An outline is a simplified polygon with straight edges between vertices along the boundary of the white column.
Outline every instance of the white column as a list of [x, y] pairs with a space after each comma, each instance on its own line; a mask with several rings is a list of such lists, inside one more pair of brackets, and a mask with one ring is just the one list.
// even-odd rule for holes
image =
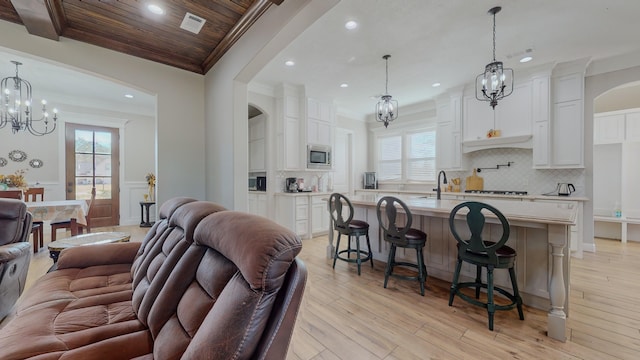
[[549, 242], [550, 246], [552, 263], [551, 278], [549, 284], [549, 292], [551, 308], [548, 314], [548, 326], [547, 335], [552, 338], [562, 341], [566, 341], [566, 323], [565, 302], [567, 298], [568, 287], [565, 285], [564, 270], [564, 262], [568, 261], [569, 257], [564, 255], [564, 252], [568, 242], [569, 232], [568, 226], [564, 225], [550, 225], [548, 229]]

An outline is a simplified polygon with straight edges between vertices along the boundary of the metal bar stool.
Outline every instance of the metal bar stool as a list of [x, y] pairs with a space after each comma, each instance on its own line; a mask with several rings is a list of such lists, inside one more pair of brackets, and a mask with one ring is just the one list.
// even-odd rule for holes
[[[354, 208], [348, 198], [338, 193], [333, 193], [330, 197], [328, 205], [334, 228], [338, 233], [333, 261], [333, 268], [335, 268], [336, 260], [339, 259], [347, 262], [356, 263], [359, 276], [361, 273], [361, 266], [362, 262], [370, 261], [373, 269], [373, 259], [368, 231], [370, 226], [367, 222], [353, 219]], [[348, 238], [348, 245], [346, 250], [340, 250], [340, 243], [341, 235], [346, 235]], [[362, 250], [360, 246], [360, 236], [366, 236], [367, 251]], [[356, 250], [351, 248], [351, 236], [355, 237]], [[344, 214], [346, 207], [348, 210], [348, 214]], [[347, 253], [346, 257], [340, 255]], [[351, 257], [352, 252], [356, 257]]]
[[[393, 276], [399, 278], [407, 280], [415, 280], [419, 282], [421, 295], [424, 296], [427, 273], [426, 267], [424, 263], [423, 250], [426, 244], [427, 236], [423, 231], [411, 228], [412, 222], [412, 215], [407, 205], [403, 202], [395, 197], [388, 196], [380, 199], [377, 204], [377, 214], [379, 225], [383, 230], [383, 239], [391, 244], [385, 273], [384, 288], [386, 288], [389, 276]], [[412, 248], [416, 250], [417, 262], [415, 263], [396, 261], [396, 250], [398, 247], [403, 248]], [[393, 269], [397, 266], [401, 266], [413, 268], [417, 269], [417, 276], [410, 276], [398, 274], [394, 274]], [[405, 220], [402, 224], [398, 219], [398, 211], [397, 207], [400, 207], [405, 214]]]
[[[489, 329], [493, 331], [494, 316], [495, 310], [509, 310], [517, 307], [520, 320], [524, 320], [522, 305], [522, 300], [519, 294], [516, 278], [515, 269], [516, 251], [505, 244], [510, 234], [510, 229], [508, 221], [500, 211], [488, 204], [477, 202], [464, 202], [453, 208], [449, 217], [449, 224], [451, 232], [458, 243], [458, 257], [455, 271], [450, 291], [449, 306], [452, 306], [455, 295], [472, 304], [486, 308], [488, 313]], [[485, 217], [481, 210], [486, 210], [496, 216], [502, 228], [502, 237], [496, 242], [483, 240], [482, 234], [485, 223]], [[502, 288], [495, 286], [493, 280], [493, 269], [508, 269], [513, 290], [513, 294]], [[476, 266], [476, 278], [474, 282], [459, 283], [459, 277], [463, 261]], [[461, 235], [456, 226], [456, 217], [459, 211], [464, 217], [468, 227], [465, 231], [465, 236]], [[494, 290], [508, 298], [511, 302], [505, 305], [499, 305], [494, 303]], [[466, 287], [475, 288], [475, 299], [463, 293], [459, 290]], [[487, 288], [487, 303], [479, 300], [480, 288]], [[486, 284], [481, 281], [482, 268], [487, 268], [487, 280]]]

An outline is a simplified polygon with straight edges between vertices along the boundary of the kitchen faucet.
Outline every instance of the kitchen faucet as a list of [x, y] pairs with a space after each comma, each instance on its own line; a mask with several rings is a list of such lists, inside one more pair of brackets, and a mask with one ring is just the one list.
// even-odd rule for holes
[[441, 190], [440, 179], [440, 175], [444, 175], [442, 176], [444, 177], [443, 184], [447, 184], [447, 179], [446, 174], [445, 172], [441, 170], [438, 174], [438, 179], [437, 177], [438, 182], [437, 187], [437, 200], [441, 200]]

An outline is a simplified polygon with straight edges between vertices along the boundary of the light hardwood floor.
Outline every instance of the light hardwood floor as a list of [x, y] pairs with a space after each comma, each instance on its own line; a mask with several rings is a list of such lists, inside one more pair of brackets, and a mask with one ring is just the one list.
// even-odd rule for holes
[[[494, 332], [488, 331], [486, 312], [456, 298], [453, 308], [448, 306], [449, 282], [428, 277], [425, 297], [420, 296], [417, 283], [391, 278], [387, 290], [382, 287], [384, 264], [377, 261], [373, 270], [369, 265], [362, 267], [362, 275], [358, 277], [355, 265], [338, 261], [335, 270], [331, 268], [331, 261], [325, 258], [327, 236], [304, 241], [301, 256], [308, 269], [309, 275], [302, 307], [298, 317], [287, 359], [296, 360], [344, 359], [349, 360], [372, 359], [586, 359], [640, 359], [640, 243], [631, 242], [624, 244], [614, 240], [596, 239], [597, 253], [585, 253], [584, 259], [571, 259], [571, 277], [570, 316], [568, 320], [567, 343], [562, 343], [546, 337], [546, 312], [525, 306], [525, 321], [519, 321], [516, 310], [496, 313]], [[27, 288], [51, 266], [46, 247], [33, 257], [27, 283]], [[131, 232], [133, 241], [141, 241], [147, 229], [132, 226], [128, 227], [95, 229], [94, 231], [118, 230]]]

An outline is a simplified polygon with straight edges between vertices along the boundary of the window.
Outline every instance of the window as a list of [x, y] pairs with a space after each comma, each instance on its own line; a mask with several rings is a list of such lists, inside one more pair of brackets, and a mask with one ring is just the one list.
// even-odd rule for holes
[[420, 130], [416, 131], [406, 132], [400, 135], [378, 137], [377, 142], [378, 155], [377, 160], [378, 181], [399, 182], [431, 182], [435, 181], [436, 134], [434, 130]]

